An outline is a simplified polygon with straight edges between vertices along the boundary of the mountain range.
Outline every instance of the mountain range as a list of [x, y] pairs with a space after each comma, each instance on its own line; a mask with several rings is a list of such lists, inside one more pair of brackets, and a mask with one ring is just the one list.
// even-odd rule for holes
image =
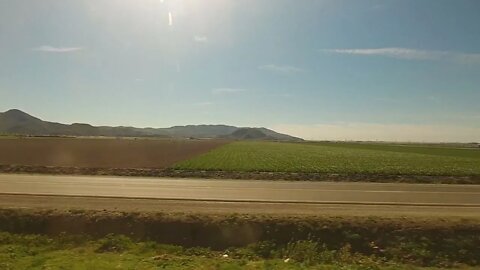
[[20, 110], [12, 109], [0, 114], [0, 134], [11, 135], [44, 136], [95, 136], [118, 137], [154, 137], [177, 138], [219, 138], [239, 140], [269, 140], [292, 141], [300, 141], [303, 139], [276, 132], [266, 128], [239, 127], [224, 125], [197, 125], [175, 126], [167, 128], [140, 128], [120, 126], [116, 127], [104, 126], [94, 126], [82, 123], [66, 124], [44, 121], [28, 114]]

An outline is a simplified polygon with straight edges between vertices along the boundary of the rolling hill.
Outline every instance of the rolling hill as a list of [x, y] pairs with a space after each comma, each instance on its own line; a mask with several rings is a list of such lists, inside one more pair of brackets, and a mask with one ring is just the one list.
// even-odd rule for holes
[[239, 140], [270, 140], [293, 141], [299, 141], [303, 139], [280, 133], [264, 128], [247, 128], [224, 125], [198, 125], [176, 126], [165, 128], [141, 128], [118, 126], [120, 127], [98, 126], [94, 126], [82, 123], [66, 124], [44, 121], [17, 109], [13, 109], [0, 114], [0, 134], [13, 135], [44, 136], [97, 136], [120, 137], [155, 137], [178, 138], [223, 138]]

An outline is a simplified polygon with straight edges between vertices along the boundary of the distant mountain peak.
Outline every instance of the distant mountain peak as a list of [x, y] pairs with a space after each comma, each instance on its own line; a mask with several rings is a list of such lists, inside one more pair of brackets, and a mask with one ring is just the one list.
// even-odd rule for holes
[[180, 138], [225, 138], [239, 140], [270, 140], [297, 141], [302, 139], [279, 133], [269, 129], [263, 128], [242, 128], [226, 125], [197, 125], [175, 126], [168, 128], [146, 128], [124, 127], [95, 126], [85, 123], [76, 123], [69, 125], [58, 123], [43, 121], [17, 109], [12, 109], [0, 114], [0, 134], [34, 135], [77, 136], [95, 136], [118, 137], [147, 137], [145, 136]]
[[19, 121], [34, 120], [41, 120], [39, 119], [34, 117], [29, 114], [22, 111], [18, 109], [11, 109], [3, 113], [4, 116], [9, 118], [13, 120]]
[[5, 112], [4, 113], [4, 114], [9, 115], [23, 115], [30, 116], [30, 115], [18, 109], [11, 109]]
[[235, 139], [264, 139], [268, 137], [261, 129], [257, 128], [239, 128], [231, 134], [229, 136]]
[[26, 114], [26, 113], [18, 109], [11, 109], [9, 110], [3, 113], [5, 113], [5, 114], [20, 113]]
[[86, 127], [93, 127], [92, 125], [83, 123], [72, 123], [71, 126]]

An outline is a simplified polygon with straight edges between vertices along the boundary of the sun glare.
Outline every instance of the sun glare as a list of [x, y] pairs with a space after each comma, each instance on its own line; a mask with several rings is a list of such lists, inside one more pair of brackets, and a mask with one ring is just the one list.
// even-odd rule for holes
[[173, 20], [172, 13], [170, 12], [168, 12], [168, 25], [171, 26], [173, 25]]

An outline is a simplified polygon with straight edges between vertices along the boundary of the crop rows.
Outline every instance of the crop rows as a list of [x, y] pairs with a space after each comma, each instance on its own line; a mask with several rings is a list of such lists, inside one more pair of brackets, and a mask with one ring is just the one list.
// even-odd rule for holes
[[324, 144], [294, 143], [262, 142], [235, 142], [223, 146], [204, 154], [176, 164], [175, 169], [192, 170], [243, 171], [284, 172], [330, 173], [349, 174], [390, 174], [425, 175], [480, 175], [480, 151], [476, 149], [446, 149], [440, 150], [426, 147], [418, 148], [417, 152], [411, 149], [393, 147], [386, 145], [384, 150], [381, 146], [369, 147], [363, 147], [344, 145], [339, 147], [339, 144], [332, 145]]

